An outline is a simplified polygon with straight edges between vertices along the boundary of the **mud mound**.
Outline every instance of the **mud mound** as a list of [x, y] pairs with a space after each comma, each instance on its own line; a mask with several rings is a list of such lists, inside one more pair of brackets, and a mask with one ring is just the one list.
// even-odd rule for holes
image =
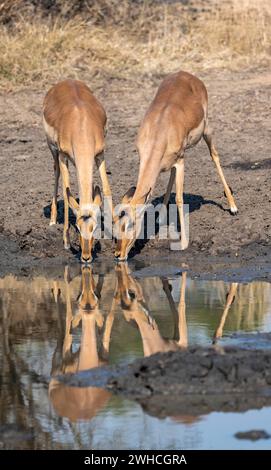
[[173, 395], [187, 395], [252, 394], [256, 393], [261, 395], [271, 392], [271, 350], [265, 350], [247, 351], [235, 348], [228, 348], [219, 353], [213, 349], [199, 349], [191, 348], [186, 351], [160, 353], [137, 361], [128, 368], [126, 373], [108, 383], [109, 387], [116, 391], [137, 399], [158, 395], [168, 396]]
[[206, 414], [214, 411], [245, 411], [249, 409], [257, 409], [271, 405], [271, 350], [244, 350], [236, 348], [226, 348], [222, 350], [199, 348], [191, 348], [185, 351], [162, 353], [138, 360], [126, 367], [118, 366], [99, 368], [59, 377], [59, 379], [68, 385], [80, 387], [97, 386], [102, 387], [121, 395], [139, 402], [144, 410], [152, 415], [161, 417], [170, 416], [181, 419], [185, 416], [193, 417]]

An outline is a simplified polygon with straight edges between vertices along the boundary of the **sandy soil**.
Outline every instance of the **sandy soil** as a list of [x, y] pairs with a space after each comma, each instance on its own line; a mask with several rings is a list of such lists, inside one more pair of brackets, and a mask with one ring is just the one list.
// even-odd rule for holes
[[[209, 92], [209, 115], [226, 177], [234, 192], [239, 212], [235, 218], [230, 215], [222, 187], [204, 141], [186, 153], [185, 164], [185, 202], [190, 204], [190, 247], [184, 252], [170, 252], [168, 241], [150, 241], [137, 250], [136, 260], [148, 263], [163, 259], [172, 264], [180, 266], [185, 262], [194, 271], [212, 272], [221, 268], [245, 274], [247, 268], [253, 271], [253, 277], [268, 277], [271, 255], [269, 240], [271, 234], [270, 215], [270, 183], [269, 172], [271, 167], [270, 148], [271, 143], [270, 116], [271, 74], [265, 70], [230, 72], [226, 70], [205, 72], [196, 74], [205, 81]], [[62, 243], [62, 194], [60, 190], [59, 223], [55, 228], [49, 228], [50, 203], [53, 189], [53, 162], [46, 143], [41, 122], [42, 100], [47, 89], [28, 90], [0, 95], [0, 115], [1, 169], [0, 184], [1, 211], [0, 228], [1, 272], [27, 264], [39, 264], [41, 259], [46, 263], [73, 261], [76, 257], [76, 251], [65, 252]], [[157, 76], [141, 83], [135, 78], [131, 81], [103, 78], [92, 87], [107, 111], [108, 123], [106, 158], [115, 203], [120, 202], [123, 193], [137, 181], [138, 159], [134, 143], [139, 124], [162, 78]], [[98, 260], [111, 260], [113, 256], [112, 242], [102, 240]], [[155, 189], [154, 198], [164, 193], [168, 175], [162, 175]], [[78, 234], [71, 228], [73, 248], [78, 249]], [[72, 170], [72, 180], [75, 188], [75, 174]]]

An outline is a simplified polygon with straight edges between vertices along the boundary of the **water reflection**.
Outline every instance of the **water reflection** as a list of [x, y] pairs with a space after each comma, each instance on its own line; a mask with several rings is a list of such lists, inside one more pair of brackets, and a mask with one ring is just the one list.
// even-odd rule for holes
[[[103, 278], [100, 276], [96, 285], [91, 268], [82, 267], [82, 290], [78, 301], [76, 310], [74, 314], [72, 309], [71, 294], [69, 275], [69, 269], [65, 267], [65, 272], [64, 276], [66, 287], [66, 311], [65, 326], [60, 324], [59, 335], [56, 349], [54, 353], [52, 364], [52, 377], [49, 384], [49, 397], [57, 413], [61, 416], [68, 417], [71, 421], [75, 421], [79, 419], [90, 419], [97, 414], [99, 410], [105, 406], [109, 398], [110, 394], [106, 390], [95, 387], [74, 387], [66, 386], [53, 377], [63, 374], [81, 371], [104, 365], [108, 360], [110, 336], [112, 326], [113, 325], [109, 314], [105, 321], [105, 328], [102, 337], [101, 347], [98, 349], [98, 339], [96, 333], [96, 326], [100, 329], [103, 325], [104, 319], [99, 309], [99, 300], [101, 292]], [[72, 328], [76, 328], [81, 323], [82, 328], [80, 348], [74, 353], [72, 349], [72, 336], [71, 332]], [[55, 300], [58, 305], [61, 291], [55, 284], [53, 291], [57, 293]]]
[[[135, 425], [139, 448], [139, 436], [146, 431], [146, 417], [137, 405], [123, 405], [121, 399], [113, 397], [105, 390], [94, 387], [70, 387], [57, 380], [58, 375], [99, 367], [108, 363], [126, 363], [138, 357], [158, 352], [186, 348], [188, 344], [200, 344], [209, 345], [223, 341], [222, 336], [235, 331], [270, 331], [271, 321], [271, 289], [268, 283], [243, 284], [190, 280], [186, 273], [172, 278], [151, 276], [142, 279], [140, 272], [132, 273], [125, 263], [105, 273], [93, 272], [92, 268], [82, 268], [80, 274], [66, 267], [64, 272], [54, 278], [36, 277], [31, 279], [8, 276], [0, 280], [0, 329], [2, 341], [0, 351], [1, 367], [0, 414], [0, 429], [4, 448], [66, 448], [73, 447], [84, 448], [104, 440], [103, 418], [125, 440]], [[171, 421], [163, 424], [163, 432], [169, 432], [170, 426], [197, 426], [196, 418], [189, 416], [175, 416]], [[91, 427], [90, 441], [83, 443], [85, 429], [72, 427], [83, 420]], [[152, 424], [153, 434], [162, 429], [162, 422], [156, 420]], [[138, 422], [138, 416], [142, 416], [142, 421]]]
[[[117, 308], [122, 312], [124, 320], [130, 325], [135, 325], [140, 335], [144, 357], [160, 352], [176, 351], [188, 346], [188, 333], [185, 301], [187, 281], [187, 273], [183, 272], [181, 276], [179, 301], [176, 307], [172, 294], [172, 288], [168, 279], [162, 278], [154, 280], [160, 282], [168, 303], [168, 310], [172, 312], [173, 337], [169, 338], [162, 335], [145, 298], [144, 293], [139, 281], [134, 278], [126, 262], [115, 266], [115, 286], [110, 309], [102, 311], [100, 303], [104, 281], [104, 276], [99, 276], [96, 284], [91, 267], [82, 267], [82, 286], [80, 295], [73, 312], [71, 297], [72, 291], [68, 266], [64, 274], [66, 297], [66, 312], [65, 327], [60, 330], [58, 343], [54, 354], [51, 374], [52, 378], [49, 385], [49, 393], [50, 399], [57, 413], [68, 418], [73, 421], [80, 419], [90, 419], [98, 413], [106, 404], [109, 398], [109, 392], [103, 389], [94, 387], [72, 387], [60, 382], [54, 377], [60, 374], [73, 373], [98, 367], [108, 363], [110, 346], [111, 333]], [[219, 321], [213, 335], [213, 345], [223, 336], [223, 329], [232, 304], [235, 299], [239, 283], [231, 283], [225, 301], [225, 305]], [[71, 331], [79, 327], [81, 322], [81, 331], [80, 348], [75, 352], [71, 351], [73, 338]], [[197, 418], [193, 416], [179, 416], [177, 420], [183, 422], [194, 422]], [[59, 303], [61, 289], [55, 284], [53, 289], [55, 301]]]
[[187, 333], [187, 327], [185, 305], [186, 272], [182, 273], [181, 278], [180, 298], [177, 310], [172, 296], [169, 281], [165, 279], [161, 279], [162, 285], [167, 297], [170, 309], [173, 315], [172, 317], [174, 328], [174, 333], [173, 338], [166, 338], [161, 335], [158, 325], [153, 316], [147, 304], [141, 287], [138, 281], [134, 279], [126, 263], [116, 267], [117, 283], [116, 292], [120, 299], [121, 308], [126, 321], [134, 321], [139, 331], [143, 347], [144, 356], [148, 356], [156, 353], [176, 350], [183, 347], [187, 347], [188, 342]]

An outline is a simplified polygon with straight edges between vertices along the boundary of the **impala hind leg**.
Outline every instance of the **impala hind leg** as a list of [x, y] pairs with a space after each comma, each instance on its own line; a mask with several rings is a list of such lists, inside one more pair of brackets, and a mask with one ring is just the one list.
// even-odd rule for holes
[[57, 200], [58, 186], [60, 173], [59, 158], [59, 154], [58, 149], [57, 149], [48, 143], [49, 147], [54, 159], [54, 174], [55, 178], [54, 187], [54, 191], [52, 200], [51, 209], [50, 226], [55, 225], [57, 221]]
[[218, 326], [214, 334], [213, 340], [213, 344], [215, 344], [219, 338], [221, 338], [223, 333], [223, 329], [229, 312], [229, 310], [234, 301], [236, 294], [238, 286], [238, 283], [231, 283], [229, 292], [227, 296], [226, 304]]
[[65, 250], [70, 248], [69, 226], [69, 205], [68, 201], [67, 190], [70, 186], [69, 179], [68, 165], [67, 158], [62, 154], [60, 154], [60, 158], [59, 159], [61, 175], [63, 188], [64, 210], [64, 225], [63, 236], [64, 246]]
[[176, 202], [178, 209], [180, 223], [181, 233], [181, 250], [185, 250], [188, 246], [188, 240], [186, 235], [185, 224], [184, 212], [183, 201], [183, 195], [184, 173], [184, 158], [182, 158], [175, 164], [176, 172]]
[[238, 210], [233, 197], [232, 192], [228, 185], [224, 176], [223, 171], [220, 164], [219, 156], [215, 147], [213, 143], [211, 132], [207, 129], [205, 129], [203, 136], [206, 143], [209, 149], [210, 155], [217, 169], [218, 173], [223, 185], [225, 193], [226, 196], [230, 207], [230, 211], [233, 215], [237, 214]]
[[188, 344], [188, 333], [187, 329], [186, 312], [186, 308], [185, 297], [186, 289], [187, 273], [183, 271], [182, 275], [181, 284], [180, 299], [178, 309], [178, 317], [179, 338], [178, 345], [182, 348], [187, 348]]
[[163, 203], [166, 207], [167, 206], [169, 201], [173, 185], [175, 179], [175, 175], [176, 171], [174, 167], [171, 170], [170, 176], [166, 192], [164, 198]]

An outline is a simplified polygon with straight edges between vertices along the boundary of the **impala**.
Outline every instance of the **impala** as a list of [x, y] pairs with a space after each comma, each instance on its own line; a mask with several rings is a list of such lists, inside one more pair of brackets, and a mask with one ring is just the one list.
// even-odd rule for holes
[[[116, 264], [117, 286], [115, 297], [121, 306], [124, 315], [127, 321], [134, 321], [138, 326], [142, 340], [143, 345], [144, 357], [159, 352], [173, 351], [188, 348], [188, 333], [186, 317], [186, 298], [187, 272], [182, 272], [181, 279], [179, 303], [177, 308], [172, 295], [172, 287], [167, 279], [161, 278], [163, 289], [167, 299], [173, 318], [174, 330], [173, 339], [168, 339], [163, 337], [160, 332], [158, 326], [151, 313], [145, 301], [143, 291], [138, 281], [134, 279], [126, 263]], [[216, 344], [219, 339], [223, 336], [223, 329], [231, 307], [235, 299], [238, 287], [238, 283], [231, 283], [229, 289], [223, 311], [213, 336], [213, 344]]]
[[[138, 281], [134, 279], [128, 268], [127, 263], [122, 263], [116, 266], [117, 284], [117, 289], [119, 300], [124, 316], [126, 320], [135, 322], [139, 330], [142, 341], [144, 356], [148, 356], [160, 352], [175, 351], [180, 349], [187, 348], [188, 344], [185, 297], [186, 283], [186, 272], [182, 272], [182, 277], [180, 293], [180, 299], [178, 309], [176, 309], [174, 301], [171, 295], [168, 280], [162, 280], [163, 288], [166, 293], [173, 316], [174, 322], [174, 339], [168, 339], [163, 337], [160, 332], [159, 328], [148, 307], [145, 301], [143, 291]], [[167, 294], [167, 290], [170, 294]]]
[[[69, 225], [69, 205], [76, 216], [76, 224], [80, 233], [81, 245], [81, 261], [87, 263], [92, 261], [93, 236], [98, 223], [98, 209], [101, 204], [101, 196], [99, 187], [93, 188], [93, 167], [95, 161], [99, 170], [102, 182], [104, 196], [111, 198], [111, 190], [107, 176], [103, 152], [105, 144], [104, 139], [106, 119], [106, 114], [101, 104], [95, 97], [89, 88], [82, 82], [75, 80], [65, 80], [53, 86], [45, 96], [43, 111], [43, 122], [48, 144], [54, 159], [55, 184], [51, 208], [50, 226], [56, 224], [57, 216], [57, 200], [58, 184], [60, 173], [62, 178], [64, 203], [64, 226], [63, 237], [65, 250], [70, 248]], [[72, 195], [70, 188], [68, 165], [69, 160], [76, 167], [79, 190], [79, 205]]]
[[[104, 332], [100, 344], [97, 337], [97, 325], [100, 329], [104, 322], [104, 317], [100, 311], [99, 302], [103, 282], [95, 282], [90, 266], [82, 266], [82, 287], [75, 314], [72, 303], [72, 287], [68, 267], [65, 268], [65, 276], [66, 294], [60, 291], [56, 301], [59, 308], [60, 304], [60, 294], [66, 302], [65, 326], [60, 329], [57, 345], [52, 362], [52, 376], [49, 385], [49, 397], [58, 415], [69, 418], [72, 422], [81, 419], [88, 420], [94, 417], [106, 404], [110, 397], [110, 392], [94, 386], [84, 387], [68, 385], [59, 380], [58, 376], [77, 372], [98, 367], [108, 362], [109, 347], [112, 323], [106, 316]], [[73, 339], [72, 330], [77, 327], [81, 321], [82, 329], [80, 347], [77, 351], [73, 351]]]
[[219, 157], [213, 142], [212, 135], [208, 123], [208, 100], [207, 91], [202, 81], [188, 73], [181, 71], [167, 76], [160, 86], [144, 118], [139, 130], [136, 143], [140, 160], [139, 172], [136, 187], [130, 188], [124, 197], [122, 202], [127, 206], [127, 211], [123, 211], [118, 220], [119, 232], [115, 254], [115, 258], [119, 261], [127, 260], [128, 254], [140, 232], [140, 224], [135, 224], [139, 209], [140, 217], [142, 221], [142, 208], [149, 200], [160, 172], [171, 170], [168, 186], [164, 199], [164, 205], [168, 204], [174, 180], [176, 180], [176, 198], [181, 228], [181, 249], [187, 248], [188, 244], [184, 224], [183, 195], [184, 171], [184, 154], [185, 150], [197, 144], [203, 136], [209, 150], [210, 154], [219, 174], [232, 214], [237, 214], [237, 208], [231, 191], [227, 183], [220, 165]]

